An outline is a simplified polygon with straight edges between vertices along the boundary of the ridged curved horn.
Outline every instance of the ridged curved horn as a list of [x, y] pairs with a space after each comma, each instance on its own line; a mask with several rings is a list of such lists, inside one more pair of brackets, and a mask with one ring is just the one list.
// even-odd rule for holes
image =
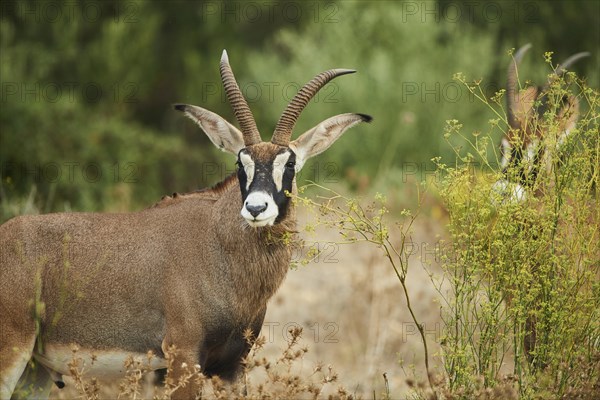
[[590, 52], [581, 52], [575, 54], [571, 56], [567, 59], [561, 64], [558, 65], [555, 71], [558, 76], [560, 76], [573, 64], [580, 59], [583, 58], [590, 56]]
[[557, 66], [554, 72], [554, 76], [550, 76], [550, 78], [543, 87], [540, 92], [541, 101], [536, 110], [537, 115], [544, 115], [548, 109], [550, 105], [548, 101], [548, 92], [553, 78], [558, 78], [562, 76], [567, 70], [573, 64], [580, 59], [591, 55], [589, 52], [581, 52], [573, 55], [568, 58], [562, 63]]
[[287, 146], [291, 138], [292, 132], [298, 118], [303, 110], [318, 91], [330, 81], [339, 76], [356, 72], [355, 70], [347, 69], [332, 69], [319, 74], [301, 88], [288, 105], [282, 114], [276, 126], [271, 142], [281, 146]]
[[245, 145], [248, 146], [255, 144], [260, 143], [261, 139], [252, 113], [236, 81], [232, 70], [229, 64], [228, 56], [226, 50], [223, 50], [220, 65], [220, 72], [227, 98], [233, 110], [242, 131]]
[[515, 55], [513, 61], [509, 65], [507, 75], [507, 87], [506, 91], [507, 97], [507, 117], [510, 128], [516, 129], [520, 128], [514, 112], [514, 106], [517, 99], [517, 94], [518, 92], [516, 88], [518, 79], [517, 74], [517, 68], [526, 52], [531, 48], [531, 44], [529, 43], [519, 49]]

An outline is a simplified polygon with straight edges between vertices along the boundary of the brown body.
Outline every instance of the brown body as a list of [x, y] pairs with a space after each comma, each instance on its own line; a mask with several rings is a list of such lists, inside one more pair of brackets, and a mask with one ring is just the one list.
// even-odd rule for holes
[[[274, 227], [258, 230], [246, 226], [239, 212], [241, 201], [236, 177], [231, 177], [221, 188], [183, 196], [136, 213], [122, 214], [75, 213], [16, 217], [0, 227], [0, 248], [3, 254], [0, 269], [0, 305], [2, 313], [1, 364], [4, 368], [19, 359], [29, 358], [36, 335], [36, 317], [39, 322], [41, 343], [35, 351], [44, 354], [44, 347], [75, 344], [85, 349], [125, 351], [142, 354], [150, 350], [160, 357], [169, 345], [175, 344], [183, 351], [199, 351], [189, 362], [202, 365], [205, 373], [231, 378], [237, 370], [240, 357], [247, 350], [243, 332], [247, 328], [259, 333], [262, 324], [267, 302], [284, 279], [290, 260], [290, 247], [275, 238], [293, 227], [292, 218]], [[41, 288], [39, 303], [46, 307], [39, 316], [35, 315], [31, 302]], [[275, 233], [269, 240], [268, 232]]]
[[[17, 217], [0, 226], [0, 311], [1, 315], [0, 356], [0, 399], [9, 399], [31, 357], [37, 361], [32, 383], [42, 392], [28, 393], [28, 397], [47, 397], [49, 378], [63, 387], [61, 375], [69, 373], [68, 362], [72, 356], [70, 346], [76, 343], [86, 363], [86, 370], [90, 376], [120, 376], [126, 356], [144, 356], [149, 349], [157, 356], [150, 367], [157, 369], [167, 367], [163, 355], [172, 344], [178, 349], [173, 367], [175, 380], [186, 372], [184, 366], [198, 366], [205, 375], [218, 375], [227, 380], [234, 379], [250, 346], [244, 334], [249, 328], [255, 336], [261, 329], [268, 301], [283, 281], [291, 259], [290, 240], [295, 228], [295, 212], [287, 194], [296, 192], [295, 175], [307, 159], [325, 150], [349, 128], [372, 118], [362, 114], [341, 114], [327, 119], [290, 142], [293, 127], [300, 113], [319, 89], [336, 76], [354, 72], [350, 70], [330, 70], [320, 74], [302, 88], [283, 113], [270, 143], [262, 142], [249, 108], [238, 87], [224, 51], [221, 61], [221, 74], [228, 99], [240, 124], [241, 131], [214, 113], [196, 106], [179, 104], [174, 107], [196, 122], [216, 146], [238, 156], [238, 171], [211, 189], [166, 198], [152, 207], [139, 212], [118, 214], [84, 213], [67, 213]], [[199, 394], [193, 382], [175, 391], [174, 398], [189, 399]]]

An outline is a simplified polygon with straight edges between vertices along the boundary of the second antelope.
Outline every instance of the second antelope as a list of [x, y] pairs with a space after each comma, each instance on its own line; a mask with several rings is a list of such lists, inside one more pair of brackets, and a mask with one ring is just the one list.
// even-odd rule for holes
[[[507, 179], [496, 182], [495, 187], [498, 192], [506, 194], [510, 191], [511, 200], [521, 201], [525, 198], [526, 192], [533, 184], [543, 161], [544, 150], [543, 141], [546, 134], [542, 120], [545, 112], [549, 110], [552, 99], [549, 98], [550, 80], [545, 86], [529, 87], [521, 91], [517, 90], [518, 80], [518, 66], [527, 51], [531, 48], [531, 44], [526, 44], [518, 50], [508, 68], [506, 96], [507, 102], [507, 116], [509, 128], [501, 143], [501, 166]], [[560, 136], [556, 139], [559, 145], [563, 142], [575, 126], [579, 116], [579, 101], [575, 95], [569, 95], [557, 100], [559, 104], [556, 108], [556, 119], [559, 123], [558, 130]], [[570, 57], [557, 67], [550, 79], [557, 79], [574, 63], [581, 58], [589, 56], [589, 52], [581, 52]], [[516, 182], [510, 183], [508, 173], [511, 168], [518, 171]]]
[[[179, 349], [174, 364], [175, 380], [185, 372], [182, 365], [199, 365], [205, 375], [218, 375], [227, 380], [234, 380], [250, 347], [244, 336], [247, 328], [257, 335], [261, 329], [268, 302], [283, 281], [290, 263], [291, 251], [286, 238], [295, 231], [295, 211], [288, 194], [296, 191], [295, 176], [308, 159], [324, 151], [349, 128], [361, 122], [370, 122], [372, 117], [362, 114], [341, 114], [323, 121], [293, 141], [291, 135], [299, 115], [314, 95], [332, 78], [356, 71], [344, 69], [333, 69], [319, 74], [302, 88], [280, 116], [270, 143], [262, 141], [252, 114], [237, 84], [224, 50], [220, 64], [220, 72], [226, 95], [240, 126], [239, 130], [217, 114], [193, 105], [178, 104], [174, 107], [196, 122], [217, 147], [237, 156], [237, 171], [213, 188], [165, 198], [154, 206], [139, 212], [118, 214], [98, 213], [63, 213], [13, 218], [0, 227], [0, 305], [2, 328], [0, 339], [0, 399], [9, 399], [32, 357], [38, 366], [34, 375], [34, 392], [28, 396], [46, 397], [52, 381], [63, 387], [62, 375], [68, 375], [72, 344], [78, 345], [89, 376], [122, 376], [126, 358], [131, 355], [142, 357], [150, 350], [156, 355], [152, 368], [165, 368], [164, 355], [172, 344]], [[197, 395], [198, 388], [191, 382], [175, 392], [173, 397], [187, 399]]]
[[[557, 67], [555, 71], [550, 77], [550, 81], [543, 87], [530, 87], [518, 92], [518, 65], [532, 45], [528, 44], [518, 50], [508, 68], [507, 87], [507, 114], [509, 126], [506, 135], [502, 140], [502, 158], [501, 165], [505, 179], [496, 182], [495, 187], [501, 194], [508, 194], [506, 189], [510, 187], [510, 201], [522, 201], [528, 196], [539, 196], [540, 192], [536, 191], [536, 179], [541, 168], [549, 167], [544, 157], [550, 157], [551, 144], [559, 148], [574, 128], [579, 117], [579, 99], [574, 95], [564, 95], [559, 98], [554, 98], [550, 86], [552, 79], [557, 79], [576, 61], [590, 54], [586, 52], [578, 53], [570, 57]], [[534, 359], [537, 331], [537, 322], [534, 314], [528, 314], [525, 322], [523, 348], [528, 359], [536, 368], [538, 363]], [[528, 229], [532, 238], [537, 235], [532, 222], [524, 217], [520, 229]], [[551, 130], [543, 119], [547, 111], [556, 112], [552, 119], [558, 123]], [[534, 260], [531, 270], [533, 276], [537, 275], [538, 264]], [[507, 290], [506, 298], [508, 302], [512, 302], [512, 295]], [[546, 136], [553, 133], [557, 135], [555, 139]]]

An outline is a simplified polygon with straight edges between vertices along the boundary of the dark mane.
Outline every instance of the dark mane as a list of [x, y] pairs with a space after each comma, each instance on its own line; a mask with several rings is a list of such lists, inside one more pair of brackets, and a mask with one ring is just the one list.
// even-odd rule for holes
[[192, 192], [184, 193], [173, 193], [173, 195], [165, 195], [156, 203], [152, 206], [150, 208], [164, 207], [170, 205], [175, 204], [186, 199], [194, 198], [198, 199], [215, 201], [231, 186], [237, 183], [237, 174], [234, 172], [222, 181], [210, 187], [200, 189]]

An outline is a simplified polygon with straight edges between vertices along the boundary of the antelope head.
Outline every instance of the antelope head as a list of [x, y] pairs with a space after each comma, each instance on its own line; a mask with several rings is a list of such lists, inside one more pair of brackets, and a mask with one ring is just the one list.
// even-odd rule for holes
[[[518, 91], [518, 66], [527, 52], [531, 48], [531, 44], [526, 44], [517, 51], [513, 60], [509, 65], [507, 73], [507, 87], [506, 91], [508, 130], [501, 142], [501, 165], [503, 173], [507, 179], [508, 169], [518, 167], [518, 182], [510, 182], [506, 179], [499, 180], [494, 185], [494, 189], [504, 195], [508, 193], [512, 201], [522, 201], [526, 195], [525, 187], [535, 178], [539, 170], [543, 152], [542, 141], [546, 133], [540, 120], [549, 107], [548, 94], [551, 80], [559, 78], [568, 68], [581, 58], [589, 56], [589, 52], [582, 52], [573, 55], [557, 66], [545, 86], [531, 87]], [[559, 146], [575, 126], [579, 113], [579, 105], [576, 96], [564, 96], [560, 101], [556, 117], [559, 122], [560, 135], [558, 141]], [[518, 166], [524, 160], [528, 162], [526, 166]]]
[[327, 149], [349, 128], [361, 122], [369, 122], [373, 119], [369, 115], [351, 113], [337, 115], [325, 120], [303, 134], [295, 140], [291, 140], [293, 129], [300, 114], [317, 92], [331, 80], [338, 76], [356, 72], [348, 69], [332, 69], [319, 74], [300, 89], [282, 114], [276, 126], [270, 142], [263, 142], [251, 111], [239, 88], [229, 63], [227, 54], [224, 49], [220, 64], [220, 72], [226, 95], [240, 126], [239, 130], [217, 114], [193, 105], [177, 104], [173, 106], [197, 123], [217, 147], [237, 156], [237, 170], [242, 202], [241, 215], [251, 227], [260, 227], [274, 225], [286, 218], [289, 202], [288, 194], [295, 190], [295, 176], [309, 158], [319, 154]]

